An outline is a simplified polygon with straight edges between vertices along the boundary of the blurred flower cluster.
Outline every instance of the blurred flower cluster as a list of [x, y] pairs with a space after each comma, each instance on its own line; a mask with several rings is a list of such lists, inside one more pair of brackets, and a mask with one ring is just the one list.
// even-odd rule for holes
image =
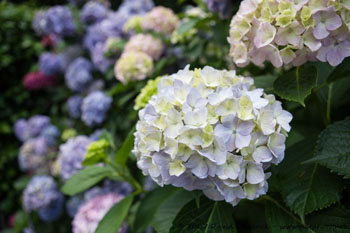
[[277, 0], [269, 1], [244, 0], [241, 4], [240, 8], [236, 15], [232, 18], [230, 32], [230, 36], [228, 40], [231, 45], [230, 55], [233, 57], [233, 61], [239, 66], [245, 66], [251, 62], [260, 67], [265, 61], [269, 61], [276, 67], [280, 67], [284, 64], [291, 64], [294, 66], [299, 66], [309, 61], [318, 61], [327, 62], [333, 66], [339, 65], [346, 57], [350, 56], [349, 41], [349, 24], [348, 20], [349, 10], [348, 4], [341, 1], [315, 1], [311, 0], [299, 1], [281, 1]]

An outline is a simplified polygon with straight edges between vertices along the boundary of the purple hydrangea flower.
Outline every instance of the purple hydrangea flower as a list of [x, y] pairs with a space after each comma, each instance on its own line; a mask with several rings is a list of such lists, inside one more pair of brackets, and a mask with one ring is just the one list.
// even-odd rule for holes
[[37, 11], [33, 19], [32, 26], [35, 32], [39, 35], [44, 35], [48, 32], [47, 27], [46, 12], [44, 11]]
[[82, 119], [88, 126], [92, 126], [100, 124], [105, 120], [106, 114], [112, 102], [112, 98], [100, 91], [90, 93], [87, 97], [84, 98], [82, 105]]
[[47, 141], [42, 137], [38, 137], [38, 138], [29, 139], [21, 146], [18, 159], [20, 169], [23, 171], [34, 172], [36, 172], [41, 169], [42, 170], [48, 169], [47, 163], [48, 159], [48, 153], [52, 151], [52, 149], [49, 145]]
[[102, 21], [107, 16], [108, 10], [103, 4], [96, 2], [90, 1], [85, 4], [80, 14], [80, 20], [88, 24], [93, 24]]
[[132, 187], [129, 183], [116, 181], [105, 180], [102, 187], [94, 187], [88, 190], [84, 193], [84, 200], [87, 201], [93, 199], [94, 197], [108, 193], [112, 193], [120, 195], [126, 196], [132, 192]]
[[56, 184], [55, 180], [51, 176], [45, 175], [38, 175], [33, 177], [25, 189], [23, 195], [23, 204], [26, 211], [29, 212], [35, 210], [37, 211], [42, 209], [57, 201], [63, 195], [59, 191]]
[[142, 15], [151, 10], [154, 6], [154, 2], [151, 0], [124, 0], [122, 4], [120, 6], [119, 10], [128, 11], [129, 14], [132, 15]]
[[47, 127], [51, 125], [49, 117], [42, 115], [35, 115], [28, 120], [28, 132], [30, 136], [31, 137], [35, 137], [41, 134], [42, 131]]
[[58, 219], [62, 212], [64, 203], [64, 195], [61, 193], [59, 193], [59, 194], [55, 201], [53, 201], [47, 206], [39, 210], [39, 216], [43, 221], [50, 222]]
[[73, 35], [75, 31], [75, 27], [72, 13], [69, 8], [62, 6], [55, 6], [53, 7], [49, 8], [45, 15], [46, 25], [46, 34], [51, 34], [49, 33], [55, 34], [55, 35], [64, 37]]
[[[101, 24], [102, 26], [102, 22], [101, 22], [88, 27], [87, 30], [86, 34], [84, 37], [83, 43], [85, 48], [86, 48], [90, 51], [92, 51], [95, 47], [96, 45], [100, 43], [104, 44], [104, 43], [107, 39], [107, 37], [103, 30], [102, 29]], [[107, 20], [106, 18], [104, 21]]]
[[81, 206], [84, 202], [83, 198], [79, 196], [72, 196], [66, 203], [66, 211], [69, 216], [73, 218], [76, 214]]
[[214, 13], [218, 13], [221, 18], [226, 18], [230, 17], [232, 10], [232, 2], [229, 0], [204, 0], [205, 4], [206, 3], [209, 10], [210, 11]]
[[63, 72], [65, 62], [63, 61], [64, 57], [62, 55], [48, 52], [42, 53], [39, 59], [39, 68], [44, 74], [49, 75], [57, 75]]
[[81, 114], [81, 107], [83, 99], [84, 98], [80, 95], [73, 95], [75, 96], [71, 96], [67, 101], [67, 106], [68, 112], [70, 116], [70, 117], [75, 118], [80, 118]]
[[97, 43], [93, 49], [92, 48], [91, 55], [92, 61], [94, 65], [97, 69], [103, 73], [106, 72], [107, 69], [112, 66], [115, 61], [114, 59], [109, 59], [105, 57], [104, 44], [100, 43]]
[[67, 180], [77, 172], [83, 168], [82, 164], [81, 164], [84, 159], [85, 154], [88, 146], [92, 141], [88, 137], [84, 136], [78, 136], [68, 140], [66, 143], [61, 145], [59, 149], [60, 153], [59, 157], [60, 159], [60, 173], [61, 177], [63, 180]]
[[88, 86], [92, 80], [93, 78], [91, 74], [91, 72], [93, 68], [93, 66], [90, 61], [89, 62], [86, 58], [80, 57], [76, 59], [69, 65], [69, 66], [65, 74], [65, 80], [67, 85], [71, 90], [76, 91], [84, 91]]
[[57, 140], [60, 134], [60, 130], [55, 126], [54, 125], [50, 125], [44, 129], [40, 135], [40, 137], [44, 138], [49, 145], [52, 146], [56, 145], [57, 144]]
[[20, 120], [17, 120], [14, 126], [14, 132], [17, 138], [22, 142], [23, 142], [30, 138], [30, 136], [28, 130], [28, 124], [27, 120], [23, 119], [18, 119]]

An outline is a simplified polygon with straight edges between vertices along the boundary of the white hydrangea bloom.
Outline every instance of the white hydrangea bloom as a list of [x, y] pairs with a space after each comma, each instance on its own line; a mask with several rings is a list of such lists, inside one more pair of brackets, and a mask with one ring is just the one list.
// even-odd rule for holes
[[343, 59], [350, 56], [350, 10], [348, 1], [340, 0], [243, 0], [237, 13], [232, 19], [230, 27], [230, 34], [228, 41], [231, 46], [230, 54], [234, 62], [239, 66], [245, 66], [251, 62], [258, 66], [262, 65], [265, 61], [269, 61], [276, 67], [280, 67], [284, 64], [291, 64], [298, 67], [308, 61], [317, 61], [328, 62], [331, 66], [336, 66], [341, 63]]
[[169, 184], [189, 190], [202, 190], [207, 197], [214, 200], [225, 200], [235, 206], [242, 199], [254, 199], [266, 193], [268, 188], [267, 179], [270, 174], [263, 172], [271, 163], [277, 164], [283, 160], [285, 147], [285, 140], [290, 128], [289, 124], [293, 116], [288, 112], [282, 109], [281, 103], [275, 99], [273, 95], [264, 95], [263, 89], [258, 89], [254, 87], [253, 79], [236, 75], [235, 71], [218, 70], [207, 66], [202, 69], [190, 70], [188, 65], [184, 70], [161, 79], [158, 85], [158, 94], [153, 96], [147, 105], [139, 113], [139, 120], [136, 127], [134, 152], [138, 160], [137, 164], [144, 174], [149, 176], [161, 186]]

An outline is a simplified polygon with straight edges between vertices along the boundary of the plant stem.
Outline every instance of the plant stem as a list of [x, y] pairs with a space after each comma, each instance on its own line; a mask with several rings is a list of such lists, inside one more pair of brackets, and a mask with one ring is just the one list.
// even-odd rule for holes
[[331, 101], [332, 95], [333, 83], [331, 83], [330, 85], [329, 83], [328, 90], [327, 106], [326, 116], [327, 122], [329, 125], [331, 122], [331, 118], [330, 114], [331, 110]]
[[123, 178], [123, 179], [131, 184], [135, 189], [135, 195], [136, 195], [143, 192], [143, 190], [141, 186], [131, 175], [127, 176], [124, 173], [121, 169], [110, 160], [106, 158], [104, 162], [109, 165], [116, 171], [119, 176]]

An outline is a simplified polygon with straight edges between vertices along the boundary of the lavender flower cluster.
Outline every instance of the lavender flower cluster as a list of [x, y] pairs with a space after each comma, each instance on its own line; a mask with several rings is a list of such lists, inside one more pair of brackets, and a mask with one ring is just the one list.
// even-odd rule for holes
[[238, 13], [232, 18], [230, 30], [230, 36], [228, 40], [231, 45], [230, 55], [233, 57], [233, 61], [239, 66], [245, 66], [251, 62], [260, 67], [265, 61], [269, 61], [276, 67], [280, 67], [284, 64], [291, 64], [298, 67], [308, 61], [317, 61], [328, 62], [331, 66], [336, 66], [342, 62], [344, 58], [350, 56], [350, 51], [349, 47], [350, 43], [349, 22], [348, 18], [349, 14], [349, 7], [347, 3], [338, 0], [334, 1], [330, 0], [318, 1], [309, 0], [297, 1], [288, 1], [274, 0], [270, 1], [244, 0], [241, 3]]
[[60, 175], [63, 180], [67, 180], [72, 177], [75, 173], [83, 168], [82, 161], [84, 160], [85, 154], [87, 150], [88, 145], [92, 142], [92, 140], [85, 136], [78, 136], [70, 139], [59, 147], [59, 158], [58, 156]]
[[158, 93], [154, 95], [144, 109], [139, 112], [139, 120], [136, 127], [134, 153], [138, 160], [137, 164], [144, 174], [149, 176], [161, 186], [169, 184], [189, 190], [202, 190], [207, 197], [214, 200], [223, 200], [235, 206], [241, 199], [254, 199], [266, 193], [268, 188], [267, 180], [270, 174], [263, 172], [272, 164], [278, 164], [283, 160], [287, 133], [290, 129], [289, 123], [292, 119], [291, 114], [282, 109], [281, 102], [275, 100], [275, 96], [264, 94], [263, 89], [255, 89], [253, 79], [236, 75], [235, 71], [217, 70], [209, 66], [191, 71], [188, 66], [174, 75], [163, 77], [158, 84]]
[[41, 115], [37, 115], [32, 117], [28, 120], [20, 119], [15, 123], [14, 128], [15, 134], [17, 137], [23, 144], [20, 149], [18, 159], [21, 170], [26, 172], [35, 173], [41, 171], [47, 171], [49, 168], [49, 154], [55, 152], [58, 138], [60, 134], [59, 129], [55, 126], [51, 124], [49, 117]]
[[38, 175], [33, 177], [25, 189], [23, 195], [23, 203], [24, 207], [27, 212], [38, 211], [40, 218], [45, 221], [52, 221], [58, 218], [62, 212], [63, 206], [64, 198], [63, 194], [59, 192], [56, 183], [53, 178], [47, 175]]
[[46, 35], [53, 34], [60, 37], [72, 36], [75, 32], [75, 27], [72, 13], [69, 8], [62, 6], [55, 6], [50, 8], [46, 11], [41, 11], [37, 12], [34, 18], [33, 23], [33, 27], [37, 34], [42, 35]]

